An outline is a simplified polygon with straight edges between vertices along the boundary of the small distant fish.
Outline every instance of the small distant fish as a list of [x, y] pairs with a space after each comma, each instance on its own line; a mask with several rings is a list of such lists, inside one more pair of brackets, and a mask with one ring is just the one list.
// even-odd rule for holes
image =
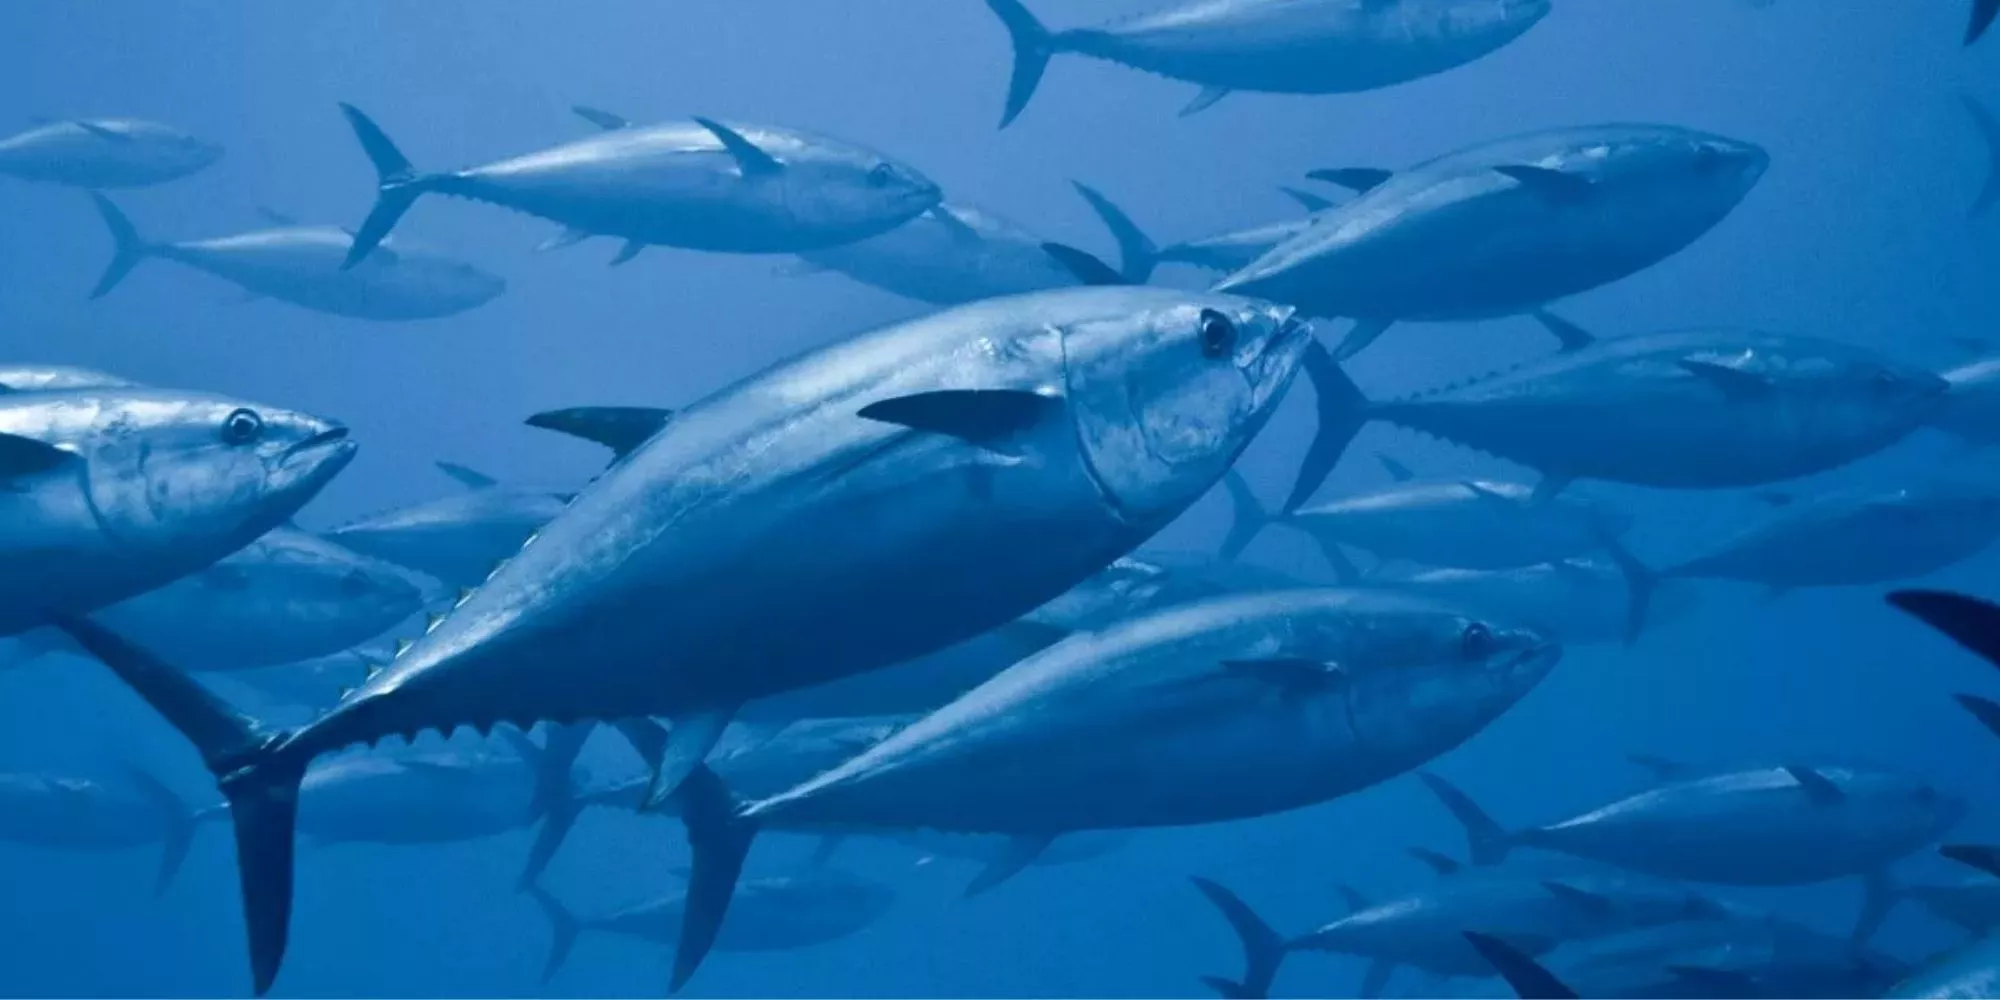
[[166, 125], [131, 118], [58, 120], [0, 140], [0, 175], [92, 189], [140, 187], [178, 179], [205, 169], [223, 156], [223, 148]]
[[1771, 522], [1749, 530], [1709, 553], [1663, 571], [1662, 576], [1727, 579], [1763, 585], [1775, 593], [1801, 587], [1870, 585], [1910, 579], [1936, 572], [1976, 555], [2000, 536], [2000, 486], [1940, 485], [1864, 494], [1838, 494], [1784, 506]]
[[1561, 1000], [1578, 997], [1741, 1000], [1745, 998], [1876, 997], [1910, 971], [1907, 963], [1770, 914], [1745, 914], [1722, 920], [1686, 923], [1615, 935], [1538, 959], [1499, 937], [1469, 931], [1466, 936], [1519, 997]]
[[711, 903], [684, 930], [672, 986], [683, 986], [708, 948], [727, 908], [728, 890], [759, 827], [930, 828], [1015, 835], [1017, 870], [1059, 835], [1077, 831], [1200, 824], [1270, 814], [1327, 800], [1385, 780], [1464, 742], [1533, 688], [1560, 657], [1560, 648], [1531, 631], [1500, 631], [1444, 608], [1399, 597], [1356, 592], [1297, 590], [1226, 597], [1177, 606], [1066, 640], [1016, 665], [845, 763], [788, 791], [739, 807], [716, 775], [699, 768], [686, 786], [681, 807], [694, 852], [693, 891]]
[[[820, 870], [808, 874], [747, 878], [741, 883], [739, 900], [718, 936], [714, 947], [725, 952], [773, 952], [805, 948], [845, 938], [873, 924], [894, 906], [896, 891], [878, 882], [829, 870]], [[537, 887], [529, 890], [551, 925], [552, 941], [542, 979], [546, 984], [561, 968], [582, 931], [597, 931], [631, 936], [667, 946], [678, 940], [689, 905], [700, 905], [686, 892], [673, 893], [597, 917], [579, 918], [551, 894]]]
[[213, 395], [143, 387], [0, 393], [0, 589], [0, 637], [51, 623], [58, 616], [91, 613], [205, 568], [286, 521], [347, 464], [356, 450], [344, 427], [307, 415]]
[[1475, 145], [1393, 174], [1333, 209], [1314, 215], [1313, 224], [1221, 281], [1214, 289], [1293, 304], [1312, 317], [1348, 317], [1356, 321], [1335, 354], [1341, 360], [1358, 353], [1398, 320], [1465, 321], [1531, 313], [1547, 304], [1630, 276], [1684, 249], [1727, 217], [1761, 178], [1770, 161], [1765, 151], [1747, 142], [1667, 125], [1603, 125], [1542, 131]]
[[370, 257], [367, 266], [344, 270], [341, 266], [354, 240], [347, 231], [327, 226], [301, 226], [287, 220], [280, 227], [197, 241], [158, 243], [144, 240], [127, 217], [108, 199], [93, 192], [93, 200], [114, 241], [114, 256], [91, 295], [93, 299], [109, 294], [139, 262], [154, 258], [179, 262], [242, 287], [254, 297], [268, 297], [320, 312], [370, 320], [412, 320], [450, 316], [486, 303], [506, 290], [506, 280], [471, 265], [425, 250], [404, 246], [384, 247]]
[[186, 856], [199, 823], [200, 813], [148, 771], [128, 766], [124, 782], [112, 783], [44, 775], [0, 774], [0, 841], [72, 851], [101, 851], [160, 844], [161, 855], [153, 892], [157, 895], [167, 890]]
[[1476, 569], [1508, 569], [1562, 561], [1604, 548], [1630, 527], [1630, 518], [1604, 504], [1572, 495], [1536, 499], [1534, 487], [1516, 483], [1468, 478], [1450, 481], [1419, 481], [1406, 473], [1390, 486], [1349, 495], [1337, 501], [1274, 514], [1265, 510], [1245, 481], [1234, 473], [1224, 481], [1232, 501], [1233, 525], [1220, 555], [1232, 559], [1268, 524], [1282, 524], [1311, 536], [1348, 583], [1359, 577], [1341, 546], [1352, 545], [1384, 559], [1405, 559], [1431, 566]]
[[1311, 354], [1306, 367], [1319, 399], [1322, 429], [1310, 449], [1286, 509], [1296, 509], [1318, 487], [1364, 422], [1378, 418], [1539, 469], [1544, 475], [1536, 496], [1553, 496], [1574, 479], [1589, 478], [1671, 489], [1710, 489], [1760, 486], [1836, 468], [1898, 442], [1943, 409], [1948, 385], [1930, 371], [1897, 363], [1869, 350], [1818, 339], [1739, 330], [1695, 330], [1597, 341], [1490, 376], [1395, 402], [1370, 402], [1335, 363]]
[[378, 199], [347, 252], [345, 267], [355, 267], [377, 247], [421, 194], [440, 193], [490, 203], [554, 221], [566, 227], [565, 242], [604, 234], [628, 241], [617, 263], [652, 245], [735, 253], [793, 253], [841, 245], [885, 232], [939, 203], [938, 186], [912, 168], [861, 147], [793, 130], [718, 122], [703, 118], [639, 127], [595, 108], [578, 111], [605, 130], [599, 135], [479, 167], [435, 173], [417, 171], [380, 128], [357, 108], [343, 104], [342, 109], [378, 174]]
[[1797, 764], [1682, 778], [1559, 822], [1522, 831], [1505, 831], [1461, 789], [1432, 774], [1421, 777], [1466, 831], [1474, 864], [1499, 863], [1515, 848], [1536, 848], [1604, 863], [1655, 876], [1718, 884], [1753, 886], [1803, 885], [1856, 875], [1868, 879], [1860, 929], [1871, 930], [1894, 900], [1884, 872], [1891, 863], [1931, 843], [1965, 817], [1966, 801], [1919, 780], [1884, 772]]
[[1183, 0], [1166, 9], [1093, 28], [1050, 31], [1018, 0], [987, 0], [1012, 37], [1014, 64], [1001, 128], [1011, 123], [1029, 103], [1052, 55], [1071, 51], [1202, 86], [1202, 91], [1180, 114], [1198, 113], [1235, 90], [1301, 94], [1351, 93], [1381, 88], [1440, 73], [1483, 57], [1525, 33], [1549, 12], [1550, 0]]

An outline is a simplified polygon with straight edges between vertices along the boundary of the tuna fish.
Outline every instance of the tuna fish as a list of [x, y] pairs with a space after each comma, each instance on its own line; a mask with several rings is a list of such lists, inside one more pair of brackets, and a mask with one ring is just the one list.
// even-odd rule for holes
[[616, 262], [623, 262], [649, 244], [737, 253], [791, 253], [837, 246], [886, 232], [938, 204], [938, 186], [913, 169], [865, 148], [793, 130], [698, 119], [638, 127], [601, 112], [591, 112], [605, 130], [599, 135], [472, 169], [420, 174], [373, 121], [350, 105], [341, 106], [379, 176], [378, 202], [354, 238], [344, 266], [353, 267], [370, 254], [421, 194], [440, 193], [489, 203], [558, 222], [568, 231], [557, 243], [599, 234], [628, 241]]
[[85, 188], [117, 188], [145, 186], [181, 178], [205, 169], [222, 157], [223, 148], [165, 125], [133, 119], [80, 119], [47, 123], [0, 141], [0, 175]]
[[[1370, 966], [1358, 995], [1378, 996], [1397, 966], [1407, 965], [1446, 977], [1487, 975], [1487, 964], [1462, 936], [1465, 928], [1479, 928], [1536, 955], [1565, 942], [1591, 939], [1635, 928], [1685, 921], [1718, 919], [1726, 913], [1718, 904], [1680, 885], [1614, 871], [1594, 871], [1528, 874], [1516, 871], [1468, 871], [1448, 877], [1431, 888], [1374, 904], [1349, 889], [1350, 914], [1297, 937], [1286, 940], [1245, 907], [1231, 921], [1243, 943], [1250, 969], [1275, 969], [1287, 954], [1308, 950], [1368, 958]], [[1207, 888], [1205, 892], [1229, 913], [1242, 903], [1226, 904]], [[1254, 972], [1244, 983], [1261, 978]]]
[[[1890, 593], [1888, 599], [1892, 605], [1931, 626], [1994, 666], [2000, 666], [2000, 606], [1975, 597], [1943, 591], [1903, 590]], [[2000, 736], [2000, 704], [1983, 696], [1961, 693], [1955, 699], [1992, 733]]]
[[[95, 619], [157, 654], [198, 671], [238, 671], [286, 664], [338, 653], [378, 635], [422, 609], [422, 585], [407, 570], [353, 552], [296, 529], [280, 527], [208, 567], [154, 590], [99, 611]], [[32, 656], [70, 646], [64, 634], [52, 629], [27, 634], [22, 641]]]
[[1669, 126], [1607, 125], [1537, 132], [1471, 147], [1402, 171], [1315, 219], [1311, 227], [1215, 285], [1216, 290], [1264, 297], [1298, 306], [1306, 315], [1355, 319], [1336, 357], [1352, 357], [1398, 320], [1461, 321], [1516, 315], [1629, 276], [1678, 252], [1723, 220], [1762, 176], [1769, 159], [1763, 150], [1741, 141]]
[[60, 392], [0, 393], [0, 566], [0, 636], [13, 635], [65, 615], [85, 614], [145, 592], [214, 563], [286, 521], [347, 463], [355, 450], [345, 428], [311, 416], [210, 395], [146, 388], [100, 388]]
[[1573, 495], [1537, 498], [1533, 487], [1517, 483], [1469, 478], [1452, 481], [1416, 481], [1398, 464], [1391, 465], [1402, 472], [1393, 485], [1347, 496], [1340, 500], [1276, 514], [1268, 513], [1242, 478], [1233, 474], [1224, 481], [1232, 502], [1233, 523], [1220, 555], [1233, 560], [1265, 526], [1275, 523], [1296, 528], [1315, 540], [1331, 564], [1350, 581], [1357, 575], [1342, 546], [1361, 548], [1384, 560], [1403, 559], [1438, 567], [1496, 570], [1559, 562], [1612, 545], [1630, 525], [1630, 518], [1607, 505]]
[[327, 226], [302, 226], [287, 220], [279, 227], [196, 241], [161, 243], [144, 240], [129, 219], [106, 197], [91, 195], [114, 240], [114, 256], [91, 295], [93, 299], [109, 294], [139, 262], [149, 259], [172, 260], [238, 285], [254, 297], [268, 297], [316, 311], [369, 320], [416, 320], [454, 315], [486, 303], [506, 289], [505, 280], [471, 265], [427, 250], [399, 244], [381, 247], [361, 266], [346, 270], [341, 266], [354, 240], [347, 231]]
[[1924, 576], [1963, 561], [1989, 546], [2000, 533], [2000, 489], [1950, 484], [1877, 493], [1834, 495], [1785, 508], [1774, 520], [1738, 536], [1715, 551], [1664, 571], [1665, 576], [1726, 579], [1763, 585], [1778, 593], [1798, 587], [1873, 585]]
[[685, 984], [713, 939], [744, 856], [759, 827], [918, 828], [1011, 834], [1018, 840], [1017, 869], [1057, 836], [1074, 831], [1202, 824], [1255, 817], [1326, 801], [1386, 780], [1464, 742], [1531, 690], [1559, 658], [1559, 648], [1530, 631], [1499, 631], [1434, 605], [1364, 592], [1303, 590], [1227, 597], [1185, 604], [1067, 639], [1030, 658], [841, 765], [782, 793], [740, 806], [713, 773], [698, 769], [683, 793], [682, 813], [695, 855], [691, 892], [706, 903], [684, 931], [672, 986]]
[[107, 784], [92, 780], [21, 774], [0, 774], [0, 840], [63, 850], [117, 850], [159, 843], [161, 854], [154, 890], [156, 895], [167, 890], [186, 855], [199, 822], [196, 812], [184, 800], [148, 772], [132, 766], [121, 784]]
[[1746, 914], [1723, 920], [1677, 924], [1604, 938], [1555, 953], [1545, 960], [1555, 971], [1506, 942], [1485, 935], [1480, 949], [1520, 997], [1719, 998], [1838, 998], [1876, 996], [1909, 971], [1905, 963], [1793, 922], [1766, 914]]
[[[773, 952], [805, 948], [845, 938], [869, 926], [893, 908], [897, 894], [886, 885], [829, 869], [802, 875], [745, 879], [739, 890], [740, 900], [717, 937], [716, 948], [733, 952]], [[550, 981], [565, 962], [581, 932], [589, 930], [625, 935], [666, 946], [678, 940], [689, 904], [689, 894], [679, 891], [594, 918], [580, 919], [550, 893], [536, 887], [530, 891], [551, 925], [552, 941], [542, 980]]]
[[1423, 779], [1466, 830], [1474, 864], [1497, 864], [1516, 846], [1551, 851], [1661, 877], [1739, 886], [1805, 885], [1855, 875], [1868, 880], [1859, 928], [1865, 936], [1894, 902], [1885, 873], [1890, 863], [1932, 842], [1963, 818], [1968, 808], [1962, 799], [1921, 781], [1886, 772], [1797, 765], [1730, 772], [1670, 782], [1557, 823], [1519, 831], [1505, 831], [1460, 789], [1429, 773]]
[[565, 723], [649, 715], [675, 721], [658, 788], [670, 791], [708, 753], [738, 704], [911, 658], [998, 626], [1061, 593], [1144, 541], [1208, 491], [1266, 422], [1314, 339], [1285, 307], [1157, 288], [1086, 288], [987, 301], [854, 338], [776, 366], [697, 403], [616, 464], [390, 665], [326, 715], [300, 729], [272, 732], [188, 683], [181, 673], [99, 625], [73, 618], [65, 626], [200, 748], [223, 786], [236, 819], [256, 989], [272, 985], [287, 935], [295, 788], [316, 755], [396, 734], [544, 720]]
[[1317, 489], [1364, 421], [1378, 418], [1538, 469], [1545, 475], [1536, 494], [1552, 497], [1573, 479], [1590, 478], [1669, 489], [1721, 489], [1764, 485], [1833, 469], [1895, 444], [1940, 411], [1947, 392], [1944, 380], [1925, 370], [1896, 363], [1870, 351], [1818, 339], [1736, 330], [1697, 330], [1607, 340], [1407, 400], [1370, 403], [1335, 364], [1313, 361], [1307, 366], [1322, 407], [1327, 408], [1285, 510], [1296, 510]]
[[1337, 94], [1374, 90], [1443, 72], [1492, 53], [1528, 30], [1549, 12], [1549, 0], [1182, 0], [1167, 8], [1093, 28], [1050, 31], [1018, 0], [987, 0], [1012, 37], [1014, 63], [1001, 128], [1011, 123], [1028, 104], [1052, 55], [1076, 53], [1199, 85], [1203, 90], [1180, 113], [1195, 114], [1236, 90], [1296, 94]]

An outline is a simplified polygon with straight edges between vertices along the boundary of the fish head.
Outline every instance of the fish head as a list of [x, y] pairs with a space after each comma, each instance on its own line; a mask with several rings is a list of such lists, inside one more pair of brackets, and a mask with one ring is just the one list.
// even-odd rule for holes
[[1774, 377], [1793, 383], [1800, 391], [1795, 395], [1814, 411], [1810, 418], [1832, 442], [1877, 442], [1893, 439], [1938, 415], [1947, 403], [1949, 383], [1928, 369], [1887, 360], [1870, 352], [1851, 351], [1833, 344], [1817, 356], [1778, 357], [1773, 362], [1784, 371]]
[[221, 598], [236, 591], [238, 604], [260, 601], [282, 602], [289, 617], [332, 618], [371, 623], [377, 632], [416, 612], [423, 602], [420, 588], [399, 568], [298, 530], [280, 529], [264, 536], [254, 545], [191, 577]]
[[1926, 842], [1936, 839], [1955, 827], [1966, 818], [1970, 810], [1969, 802], [1963, 797], [1922, 781], [1912, 781], [1905, 794], [1905, 803]]
[[1398, 599], [1369, 616], [1349, 668], [1353, 686], [1349, 701], [1357, 737], [1381, 756], [1413, 766], [1469, 738], [1513, 706], [1547, 675], [1561, 656], [1562, 646], [1541, 630], [1506, 626], [1471, 616], [1449, 606], [1415, 599]]
[[[1553, 0], [1426, 0], [1418, 4], [1405, 4], [1413, 8], [1429, 7], [1433, 17], [1448, 24], [1453, 37], [1486, 49], [1496, 48], [1520, 36], [1545, 18], [1551, 10]], [[1411, 11], [1421, 20], [1425, 12], [1419, 9]]]
[[1311, 325], [1295, 317], [1295, 308], [1230, 296], [1119, 288], [1089, 291], [1124, 296], [1121, 306], [1063, 327], [1066, 392], [1086, 465], [1107, 502], [1134, 525], [1162, 525], [1212, 488], [1265, 423], [1295, 375], [1312, 340]]
[[136, 391], [90, 396], [96, 414], [87, 442], [89, 496], [99, 521], [108, 533], [128, 545], [164, 550], [204, 547], [234, 539], [225, 551], [242, 546], [291, 517], [351, 460], [356, 448], [344, 426], [307, 414], [221, 397]]
[[936, 183], [911, 166], [862, 148], [830, 146], [816, 149], [814, 155], [792, 158], [778, 176], [785, 204], [797, 223], [816, 230], [852, 233], [858, 239], [884, 232], [925, 212], [939, 204], [943, 193]]
[[193, 173], [212, 165], [221, 159], [224, 154], [224, 148], [218, 144], [175, 129], [162, 128], [156, 136], [166, 159], [178, 170], [187, 173]]

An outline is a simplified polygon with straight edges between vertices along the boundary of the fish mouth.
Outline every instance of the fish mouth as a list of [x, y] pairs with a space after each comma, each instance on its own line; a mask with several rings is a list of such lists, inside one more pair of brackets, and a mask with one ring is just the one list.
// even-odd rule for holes
[[355, 447], [353, 442], [347, 440], [350, 432], [346, 426], [332, 426], [300, 441], [288, 447], [283, 454], [284, 458], [289, 459], [295, 456], [323, 446], [336, 445], [344, 445], [349, 451]]

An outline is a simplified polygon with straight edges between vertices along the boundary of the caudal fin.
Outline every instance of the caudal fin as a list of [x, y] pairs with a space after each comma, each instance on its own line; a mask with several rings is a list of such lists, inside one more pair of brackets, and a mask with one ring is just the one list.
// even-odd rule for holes
[[1018, 0], [987, 0], [987, 4], [999, 18], [1008, 31], [1013, 48], [1013, 64], [1005, 108], [999, 127], [1004, 129], [1016, 119], [1033, 95], [1054, 52], [1054, 35]]
[[573, 767], [594, 726], [583, 724], [572, 726], [552, 726], [543, 746], [538, 746], [516, 730], [503, 730], [514, 745], [517, 753], [533, 769], [534, 781], [531, 812], [541, 818], [541, 826], [524, 865], [517, 887], [523, 890], [530, 890], [543, 874], [582, 812], [584, 802], [573, 780]]
[[755, 823], [739, 814], [736, 800], [720, 779], [704, 765], [696, 765], [676, 791], [692, 855], [682, 927], [668, 992], [678, 992], [695, 972], [714, 943], [728, 909], [745, 860], [758, 830]]
[[1317, 491], [1368, 418], [1368, 401], [1323, 345], [1316, 342], [1308, 347], [1302, 364], [1317, 396], [1318, 430], [1301, 465], [1299, 476], [1283, 508], [1286, 513], [1296, 511]]
[[570, 955], [583, 926], [570, 910], [550, 893], [538, 886], [531, 886], [527, 890], [550, 924], [551, 941], [541, 980], [545, 984], [552, 980]]
[[1224, 475], [1223, 484], [1231, 503], [1232, 522], [1218, 555], [1222, 561], [1234, 561], [1272, 520], [1243, 477], [1233, 469]]
[[189, 851], [198, 825], [198, 813], [150, 771], [136, 765], [128, 765], [126, 770], [132, 785], [158, 809], [162, 825], [161, 853], [154, 888], [155, 897], [163, 895], [173, 882]]
[[342, 102], [339, 106], [378, 175], [377, 200], [358, 231], [341, 266], [343, 270], [352, 268], [366, 258], [388, 235], [419, 195], [434, 187], [437, 176], [418, 174], [411, 163], [371, 118], [351, 105]]
[[1512, 837], [1463, 791], [1439, 776], [1428, 772], [1420, 772], [1419, 777], [1465, 829], [1471, 864], [1478, 866], [1494, 865], [1503, 861], [1514, 845]]
[[114, 241], [113, 256], [89, 296], [93, 300], [103, 297], [119, 284], [138, 263], [153, 253], [152, 247], [143, 240], [127, 216], [112, 202], [101, 193], [91, 192], [90, 196]]
[[1607, 533], [1602, 542], [1602, 547], [1625, 580], [1628, 593], [1627, 619], [1624, 640], [1628, 646], [1636, 641], [1644, 629], [1651, 602], [1659, 582], [1659, 575], [1635, 557], [1618, 538]]
[[1152, 239], [1118, 206], [1097, 190], [1080, 182], [1071, 181], [1073, 185], [1111, 233], [1119, 248], [1122, 277], [1130, 284], [1143, 284], [1148, 281], [1159, 262], [1159, 249]]
[[1202, 981], [1227, 998], [1262, 998], [1267, 996], [1287, 951], [1284, 939], [1234, 892], [1214, 881], [1197, 876], [1190, 878], [1194, 885], [1222, 914], [1240, 939], [1245, 955], [1245, 971], [1240, 981], [1233, 982], [1219, 977], [1203, 977]]
[[261, 996], [269, 990], [280, 967], [287, 940], [293, 882], [294, 831], [299, 789], [307, 761], [279, 751], [285, 734], [267, 729], [223, 702], [186, 674], [86, 618], [58, 618], [55, 623], [108, 668], [194, 745], [228, 800], [236, 837], [239, 871], [255, 993]]
[[1469, 944], [1509, 985], [1521, 1000], [1573, 1000], [1579, 995], [1531, 957], [1497, 937], [1468, 931], [1462, 933]]

